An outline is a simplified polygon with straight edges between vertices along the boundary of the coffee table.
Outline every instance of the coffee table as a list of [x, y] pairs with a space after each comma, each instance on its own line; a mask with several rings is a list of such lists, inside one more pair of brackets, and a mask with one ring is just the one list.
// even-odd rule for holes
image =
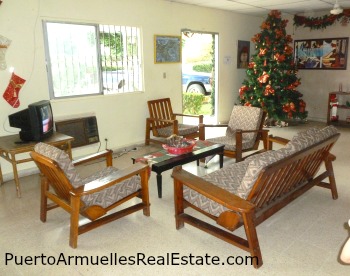
[[210, 142], [206, 141], [197, 141], [196, 145], [193, 150], [193, 152], [188, 153], [179, 155], [175, 155], [169, 154], [165, 149], [161, 150], [145, 155], [141, 157], [132, 158], [133, 162], [147, 162], [151, 168], [151, 170], [158, 174], [156, 176], [157, 181], [158, 197], [162, 199], [162, 177], [161, 173], [165, 171], [169, 170], [177, 166], [186, 164], [197, 160], [197, 167], [199, 164], [199, 160], [209, 156], [218, 154], [220, 158], [219, 160], [220, 168], [224, 167], [223, 166], [224, 145], [220, 144], [214, 144]]

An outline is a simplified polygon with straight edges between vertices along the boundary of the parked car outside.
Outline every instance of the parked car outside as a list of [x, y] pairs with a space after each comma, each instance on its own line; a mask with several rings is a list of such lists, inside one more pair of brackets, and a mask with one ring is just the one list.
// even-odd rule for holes
[[200, 93], [204, 95], [210, 95], [212, 91], [212, 78], [211, 73], [199, 72], [191, 71], [193, 72], [184, 72], [182, 75], [182, 79], [183, 91], [184, 91], [191, 93]]

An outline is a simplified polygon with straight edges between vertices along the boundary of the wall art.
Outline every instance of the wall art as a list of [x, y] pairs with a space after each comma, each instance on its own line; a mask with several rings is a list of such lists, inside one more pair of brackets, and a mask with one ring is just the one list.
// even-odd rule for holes
[[331, 38], [317, 39], [295, 40], [294, 43], [294, 60], [298, 69], [309, 69], [340, 70], [346, 70], [347, 65], [348, 37], [343, 37], [341, 38]]
[[154, 37], [154, 59], [155, 63], [177, 63], [181, 62], [181, 36], [156, 35]]

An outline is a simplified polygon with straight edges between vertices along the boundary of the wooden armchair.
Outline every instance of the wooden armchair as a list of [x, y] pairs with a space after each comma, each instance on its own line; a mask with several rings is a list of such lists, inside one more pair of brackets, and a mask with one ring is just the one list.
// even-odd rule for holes
[[[146, 123], [145, 144], [149, 145], [150, 142], [159, 143], [165, 143], [160, 139], [155, 139], [156, 137], [161, 138], [166, 138], [174, 134], [182, 136], [185, 138], [193, 139], [198, 138], [201, 140], [204, 140], [203, 115], [188, 115], [176, 113], [173, 113], [170, 98], [164, 98], [160, 99], [148, 101], [148, 106], [150, 117], [146, 119]], [[177, 121], [177, 116], [198, 118], [198, 125], [192, 125], [182, 124]], [[151, 131], [153, 136], [151, 137]]]
[[207, 139], [206, 140], [211, 142], [225, 145], [224, 156], [235, 158], [237, 163], [243, 160], [242, 153], [245, 152], [258, 150], [260, 141], [263, 141], [264, 151], [268, 149], [268, 130], [264, 130], [263, 126], [266, 114], [261, 108], [235, 105], [233, 108], [228, 124], [212, 125], [203, 125], [204, 130], [208, 127], [227, 127], [225, 136], [218, 137]]
[[[107, 223], [142, 209], [145, 216], [150, 216], [150, 208], [148, 188], [148, 166], [141, 163], [135, 164], [127, 168], [120, 170], [112, 167], [112, 151], [108, 150], [74, 162], [72, 162], [67, 154], [63, 151], [50, 145], [42, 143], [38, 143], [30, 154], [41, 172], [41, 197], [40, 220], [46, 223], [47, 211], [57, 207], [61, 207], [70, 214], [70, 238], [69, 243], [72, 248], [77, 248], [78, 235], [86, 232]], [[74, 165], [80, 165], [101, 158], [105, 158], [107, 167], [85, 178], [81, 178], [77, 172]], [[112, 214], [106, 215], [107, 212], [134, 197], [141, 197], [141, 202]], [[79, 214], [89, 219], [91, 221], [83, 225], [79, 226]], [[47, 204], [49, 198], [53, 203]]]

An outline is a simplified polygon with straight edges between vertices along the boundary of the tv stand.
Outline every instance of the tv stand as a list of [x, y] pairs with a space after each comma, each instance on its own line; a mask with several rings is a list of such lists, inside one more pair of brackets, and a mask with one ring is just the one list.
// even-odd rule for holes
[[[16, 135], [12, 135], [0, 137], [0, 156], [12, 164], [14, 179], [16, 185], [17, 197], [21, 197], [21, 192], [18, 173], [17, 166], [19, 164], [32, 161], [32, 158], [29, 157], [17, 160], [16, 157], [17, 154], [28, 153], [34, 150], [34, 146], [39, 142], [33, 141], [31, 142], [21, 141], [19, 136], [17, 133]], [[54, 132], [53, 135], [46, 139], [42, 140], [42, 142], [58, 147], [64, 150], [69, 154], [70, 158], [72, 158], [71, 147], [71, 143], [74, 139], [73, 137], [56, 132]], [[3, 182], [3, 177], [0, 163], [0, 186]]]

